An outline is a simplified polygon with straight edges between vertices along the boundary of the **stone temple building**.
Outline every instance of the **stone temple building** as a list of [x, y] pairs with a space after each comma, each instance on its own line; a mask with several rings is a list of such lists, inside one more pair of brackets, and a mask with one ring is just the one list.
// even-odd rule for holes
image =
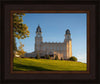
[[69, 59], [72, 55], [72, 42], [70, 30], [68, 28], [65, 32], [65, 37], [64, 42], [61, 43], [55, 42], [56, 43], [52, 42], [43, 42], [42, 32], [40, 27], [39, 24], [36, 30], [35, 45], [35, 51], [31, 53], [27, 53], [26, 52], [25, 57], [34, 57], [38, 54], [37, 53], [41, 56], [39, 57], [42, 57], [46, 55], [50, 55], [51, 58], [53, 58], [57, 55], [59, 59], [63, 59], [61, 58], [65, 59]]

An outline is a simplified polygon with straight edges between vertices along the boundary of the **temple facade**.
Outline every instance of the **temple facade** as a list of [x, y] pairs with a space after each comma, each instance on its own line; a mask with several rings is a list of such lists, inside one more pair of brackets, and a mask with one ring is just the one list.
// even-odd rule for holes
[[46, 55], [49, 55], [53, 58], [57, 55], [59, 59], [63, 59], [61, 58], [65, 59], [69, 59], [72, 55], [72, 42], [70, 30], [68, 28], [65, 32], [65, 35], [64, 42], [60, 43], [56, 42], [43, 42], [42, 32], [40, 27], [39, 24], [36, 30], [35, 45], [35, 51], [31, 53], [27, 53], [26, 52], [25, 57], [35, 57], [37, 53], [42, 57]]

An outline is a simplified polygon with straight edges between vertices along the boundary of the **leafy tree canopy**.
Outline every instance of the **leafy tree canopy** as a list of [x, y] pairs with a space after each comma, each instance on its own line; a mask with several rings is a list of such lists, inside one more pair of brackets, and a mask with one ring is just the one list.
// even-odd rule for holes
[[18, 49], [18, 54], [24, 56], [24, 54], [27, 53], [23, 50], [24, 44], [23, 45], [20, 41], [20, 45]]
[[30, 31], [29, 33], [28, 28], [26, 24], [23, 24], [23, 19], [22, 21], [23, 14], [25, 17], [25, 13], [14, 13], [13, 16], [13, 25], [14, 37], [18, 38], [19, 39], [23, 39], [27, 37], [29, 37]]

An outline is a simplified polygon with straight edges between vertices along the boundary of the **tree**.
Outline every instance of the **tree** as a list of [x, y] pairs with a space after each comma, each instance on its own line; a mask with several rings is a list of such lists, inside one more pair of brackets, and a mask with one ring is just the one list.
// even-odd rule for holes
[[62, 60], [63, 60], [62, 56], [61, 59]]
[[27, 37], [29, 37], [30, 31], [29, 33], [28, 28], [26, 24], [23, 24], [23, 19], [22, 21], [23, 14], [25, 17], [25, 13], [14, 13], [13, 16], [13, 25], [14, 37], [18, 38], [19, 39], [23, 39]]
[[58, 56], [56, 54], [55, 60], [58, 60]]
[[45, 55], [44, 57], [46, 60], [47, 56], [47, 55]]
[[23, 45], [20, 41], [20, 45], [18, 50], [18, 54], [22, 57], [24, 57], [24, 54], [27, 53], [23, 50], [24, 44]]
[[26, 24], [23, 24], [23, 19], [22, 21], [23, 14], [25, 17], [25, 13], [14, 13], [13, 16], [13, 28], [14, 42], [14, 50], [16, 51], [17, 50], [15, 38], [19, 39], [23, 39], [27, 37], [29, 37], [30, 31], [29, 33], [28, 28]]
[[13, 50], [16, 51], [17, 51], [17, 49], [15, 37], [14, 37], [13, 41], [14, 39]]
[[77, 61], [77, 58], [73, 56], [68, 59], [72, 61]]
[[50, 55], [47, 55], [47, 59], [50, 59]]
[[48, 54], [47, 54], [43, 57], [46, 59], [50, 59], [50, 55]]
[[40, 59], [40, 57], [39, 52], [38, 54], [37, 52], [36, 59]]

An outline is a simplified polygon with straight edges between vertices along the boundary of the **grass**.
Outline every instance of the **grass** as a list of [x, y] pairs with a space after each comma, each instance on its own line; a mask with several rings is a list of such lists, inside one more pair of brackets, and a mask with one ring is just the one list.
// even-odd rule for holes
[[79, 62], [70, 61], [60, 60], [55, 60], [45, 59], [41, 59], [27, 58], [14, 58], [13, 69], [15, 71], [86, 71], [87, 67], [87, 64]]

